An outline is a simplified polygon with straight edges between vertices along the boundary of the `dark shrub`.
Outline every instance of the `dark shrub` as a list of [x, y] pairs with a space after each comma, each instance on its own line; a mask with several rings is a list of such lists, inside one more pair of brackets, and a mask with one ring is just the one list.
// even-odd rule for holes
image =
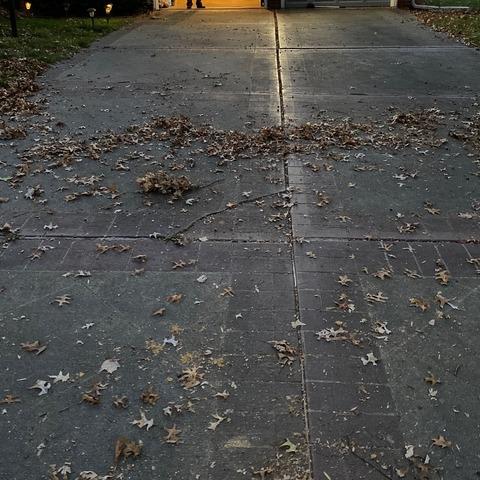
[[[81, 0], [67, 0], [70, 5], [68, 15], [84, 17], [88, 16], [87, 9], [92, 7], [97, 9], [96, 16], [104, 16], [104, 7], [106, 3], [113, 3], [112, 15], [129, 15], [146, 12], [152, 5], [152, 0], [110, 0]], [[32, 12], [35, 15], [50, 16], [65, 16], [64, 5], [64, 0], [30, 0], [32, 4]], [[9, 0], [0, 0], [0, 5], [6, 7]], [[17, 5], [20, 9], [24, 2], [16, 0]]]

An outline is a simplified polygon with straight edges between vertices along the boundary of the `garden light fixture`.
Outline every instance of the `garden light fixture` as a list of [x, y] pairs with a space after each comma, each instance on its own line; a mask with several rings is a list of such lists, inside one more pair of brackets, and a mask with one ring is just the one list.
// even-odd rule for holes
[[94, 19], [96, 11], [96, 9], [94, 8], [88, 8], [87, 11], [91, 19], [92, 25], [92, 29], [94, 29]]
[[107, 24], [109, 21], [110, 16], [113, 6], [113, 4], [111, 3], [107, 3], [105, 6], [105, 11], [107, 18]]
[[68, 16], [68, 12], [70, 8], [70, 3], [67, 1], [66, 0], [63, 4], [64, 12], [65, 10], [65, 14], [66, 18]]

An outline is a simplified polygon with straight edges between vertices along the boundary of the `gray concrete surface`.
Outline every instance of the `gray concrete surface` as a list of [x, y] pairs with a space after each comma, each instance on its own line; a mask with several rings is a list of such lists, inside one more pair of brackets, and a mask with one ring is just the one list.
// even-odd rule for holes
[[[47, 72], [38, 98], [47, 101], [42, 114], [17, 121], [28, 134], [25, 139], [0, 141], [0, 196], [0, 226], [7, 222], [19, 230], [16, 240], [3, 235], [0, 256], [1, 398], [2, 479], [82, 479], [81, 471], [97, 472], [90, 478], [155, 479], [275, 479], [279, 480], [476, 479], [480, 473], [478, 397], [478, 296], [480, 203], [478, 145], [478, 52], [428, 30], [407, 13], [387, 9], [270, 11], [171, 11], [117, 32]], [[198, 187], [177, 201], [166, 195], [140, 194], [135, 179], [156, 168], [187, 177]], [[141, 456], [114, 462], [114, 446], [119, 436], [143, 443]], [[210, 125], [200, 133], [187, 124], [152, 128], [152, 117], [186, 115], [195, 126]], [[190, 366], [201, 366], [204, 375], [193, 389], [183, 388], [177, 376]], [[284, 340], [295, 349], [290, 365], [283, 366], [271, 342]], [[99, 405], [88, 405], [81, 397], [96, 382], [101, 384]], [[20, 344], [38, 340], [48, 348], [38, 355], [24, 350]], [[179, 444], [167, 444], [165, 427], [181, 429]], [[150, 385], [160, 396], [151, 406], [139, 398]], [[104, 359], [116, 359], [120, 367], [111, 374], [99, 371]], [[148, 431], [132, 423], [142, 412], [155, 423]], [[39, 379], [52, 383], [47, 395], [29, 388]], [[429, 303], [425, 313], [409, 304], [413, 297]], [[22, 162], [29, 168], [13, 185], [11, 179]], [[37, 184], [44, 192], [32, 200], [24, 195]], [[113, 399], [128, 396], [128, 408], [115, 408]], [[450, 272], [447, 285], [440, 284], [437, 269]], [[326, 342], [325, 335], [342, 327], [340, 338]], [[68, 381], [53, 383], [58, 371], [71, 374]], [[97, 244], [128, 248], [100, 253]], [[70, 304], [59, 307], [54, 299], [69, 294]], [[180, 303], [169, 303], [166, 296], [183, 293]], [[66, 203], [65, 194], [90, 193]], [[370, 352], [378, 364], [362, 364]], [[305, 122], [324, 122], [317, 131]], [[173, 334], [178, 345], [162, 344]], [[224, 420], [212, 428], [216, 413]], [[368, 296], [382, 292], [379, 303]], [[293, 453], [281, 446], [289, 439]], [[151, 315], [164, 306], [165, 316]], [[285, 132], [269, 129], [283, 124]], [[7, 403], [10, 394], [20, 402]]]

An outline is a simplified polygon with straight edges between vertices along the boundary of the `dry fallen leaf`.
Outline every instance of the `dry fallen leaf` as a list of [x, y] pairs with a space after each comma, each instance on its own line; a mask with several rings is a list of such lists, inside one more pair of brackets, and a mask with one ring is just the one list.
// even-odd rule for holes
[[217, 392], [214, 396], [215, 398], [219, 398], [223, 400], [227, 400], [229, 398], [230, 394], [228, 391], [225, 390], [221, 392]]
[[66, 382], [70, 380], [70, 375], [69, 373], [63, 374], [63, 372], [61, 371], [56, 375], [49, 375], [49, 379], [50, 377], [52, 379], [54, 384], [59, 383], [57, 382], [62, 382], [62, 383]]
[[369, 354], [368, 352], [366, 357], [361, 357], [361, 360], [364, 366], [371, 364], [375, 366], [378, 364], [376, 363], [380, 360], [372, 353], [374, 352], [370, 352]]
[[68, 295], [63, 295], [56, 297], [54, 301], [55, 302], [57, 303], [59, 307], [62, 307], [64, 305], [69, 305], [71, 300], [71, 297]]
[[296, 350], [289, 344], [284, 340], [279, 341], [271, 341], [272, 347], [277, 351], [277, 355], [280, 362], [282, 366], [291, 365], [295, 360], [298, 354]]
[[120, 437], [116, 442], [115, 446], [114, 463], [118, 464], [122, 457], [126, 459], [126, 458], [133, 457], [135, 458], [139, 456], [141, 452], [143, 446], [142, 442], [136, 443], [124, 437]]
[[429, 374], [425, 377], [424, 378], [425, 383], [429, 384], [433, 386], [434, 386], [441, 383], [440, 381], [433, 373], [429, 372], [427, 373]]
[[19, 403], [21, 400], [17, 397], [11, 394], [7, 394], [1, 401], [0, 399], [0, 404], [10, 404]]
[[143, 410], [140, 410], [140, 419], [136, 419], [129, 423], [133, 424], [131, 425], [136, 425], [141, 429], [145, 427], [147, 431], [154, 426], [154, 422], [153, 418], [148, 420]]
[[432, 203], [428, 202], [425, 202], [425, 204], [424, 209], [429, 213], [432, 215], [438, 215], [440, 214], [440, 210], [439, 209], [434, 207]]
[[183, 298], [183, 294], [179, 293], [175, 294], [174, 294], [167, 296], [166, 300], [170, 303], [174, 304], [178, 304]]
[[480, 257], [475, 257], [477, 258], [467, 258], [466, 261], [468, 263], [472, 265], [473, 265], [477, 272], [478, 273], [480, 273]]
[[256, 471], [253, 471], [253, 474], [259, 476], [260, 478], [260, 480], [264, 480], [270, 475], [274, 472], [274, 469], [272, 467], [268, 466], [267, 467], [263, 467]]
[[435, 279], [442, 285], [448, 285], [450, 277], [450, 276], [449, 272], [445, 269], [439, 267], [435, 269]]
[[387, 299], [389, 298], [382, 293], [384, 292], [379, 291], [379, 292], [375, 294], [369, 293], [366, 294], [366, 301], [370, 303], [386, 303]]
[[432, 439], [433, 445], [442, 448], [449, 448], [452, 446], [452, 442], [446, 439], [443, 435], [440, 435], [435, 438]]
[[45, 351], [47, 347], [46, 345], [41, 345], [40, 341], [36, 340], [37, 341], [31, 342], [21, 343], [21, 348], [26, 351], [29, 352], [33, 352], [37, 355], [38, 355]]
[[226, 420], [226, 417], [223, 417], [216, 413], [211, 415], [215, 420], [210, 422], [208, 427], [208, 431], [209, 430], [215, 431], [220, 424], [221, 423], [225, 420]]
[[428, 302], [421, 298], [419, 298], [413, 297], [409, 299], [410, 305], [420, 309], [423, 313], [424, 312], [428, 310], [430, 306]]
[[38, 395], [40, 396], [45, 395], [47, 394], [51, 387], [51, 383], [44, 380], [37, 380], [34, 385], [31, 386], [30, 389], [38, 389], [39, 391]]
[[158, 393], [156, 393], [152, 386], [151, 386], [142, 392], [141, 398], [142, 402], [151, 405], [155, 405], [160, 397]]
[[234, 292], [232, 288], [233, 287], [225, 287], [220, 295], [220, 296], [225, 297], [232, 297], [234, 296]]
[[159, 355], [164, 349], [164, 344], [152, 339], [145, 341], [145, 346], [147, 350], [151, 352], [154, 355]]
[[133, 248], [129, 245], [121, 244], [105, 245], [107, 244], [96, 244], [96, 251], [101, 254], [103, 254], [109, 251], [114, 251], [120, 253], [127, 252], [131, 250]]
[[113, 403], [116, 408], [120, 408], [124, 409], [128, 407], [129, 402], [127, 397], [125, 396], [115, 396], [113, 399]]
[[193, 366], [192, 367], [185, 369], [182, 373], [178, 375], [179, 380], [182, 384], [185, 389], [191, 389], [199, 385], [203, 379], [205, 373], [201, 373], [201, 367]]
[[337, 282], [338, 283], [343, 286], [349, 286], [352, 282], [352, 280], [347, 276], [349, 275], [339, 275]]
[[372, 274], [374, 276], [381, 279], [381, 280], [385, 280], [386, 278], [390, 278], [392, 277], [392, 273], [391, 270], [385, 267]]
[[317, 338], [319, 340], [324, 340], [328, 342], [335, 341], [347, 341], [353, 345], [358, 346], [362, 343], [360, 340], [356, 338], [355, 334], [349, 332], [341, 326], [336, 327], [338, 328], [333, 328], [333, 327], [316, 332]]
[[120, 366], [118, 360], [114, 359], [108, 359], [103, 362], [99, 371], [100, 372], [105, 371], [110, 374], [116, 371]]
[[285, 448], [286, 453], [296, 453], [298, 449], [297, 445], [294, 444], [287, 438], [285, 442], [280, 445], [280, 448]]
[[344, 311], [351, 313], [355, 310], [355, 306], [351, 299], [349, 299], [347, 294], [342, 292], [339, 296], [337, 303], [336, 301], [335, 303], [339, 310]]
[[98, 405], [100, 402], [101, 392], [107, 388], [107, 384], [103, 384], [98, 382], [93, 382], [91, 389], [87, 391], [82, 394], [81, 401], [87, 403], [91, 405]]
[[177, 444], [181, 441], [180, 440], [179, 436], [181, 432], [181, 430], [177, 429], [175, 424], [170, 428], [164, 428], [167, 433], [166, 437], [164, 437], [165, 442], [169, 444]]
[[317, 201], [316, 205], [321, 208], [329, 204], [330, 204], [331, 200], [329, 196], [323, 192], [317, 192]]
[[411, 270], [407, 268], [405, 268], [404, 271], [404, 273], [407, 277], [415, 279], [421, 278], [421, 275], [416, 272], [415, 270]]

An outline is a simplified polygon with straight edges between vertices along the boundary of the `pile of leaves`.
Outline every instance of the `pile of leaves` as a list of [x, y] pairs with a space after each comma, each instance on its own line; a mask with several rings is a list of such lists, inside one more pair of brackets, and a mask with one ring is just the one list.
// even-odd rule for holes
[[0, 140], [8, 140], [25, 138], [27, 133], [21, 128], [7, 125], [4, 121], [0, 120]]
[[16, 115], [25, 113], [30, 114], [38, 113], [38, 105], [34, 102], [28, 99], [28, 97], [39, 90], [39, 86], [35, 81], [35, 77], [46, 69], [46, 63], [34, 59], [18, 58], [0, 59], [0, 114], [7, 115]]
[[480, 112], [478, 112], [468, 121], [463, 122], [460, 128], [456, 130], [449, 132], [451, 136], [458, 139], [470, 144], [476, 151], [480, 150]]
[[445, 12], [423, 11], [417, 11], [416, 14], [418, 20], [424, 23], [436, 31], [447, 33], [451, 37], [471, 46], [480, 46], [480, 14], [478, 11], [466, 12]]
[[136, 182], [140, 187], [144, 193], [150, 193], [152, 192], [167, 195], [171, 195], [176, 199], [181, 198], [183, 194], [193, 189], [193, 186], [189, 179], [185, 176], [175, 177], [162, 170], [155, 172], [147, 172], [144, 176], [137, 178]]

